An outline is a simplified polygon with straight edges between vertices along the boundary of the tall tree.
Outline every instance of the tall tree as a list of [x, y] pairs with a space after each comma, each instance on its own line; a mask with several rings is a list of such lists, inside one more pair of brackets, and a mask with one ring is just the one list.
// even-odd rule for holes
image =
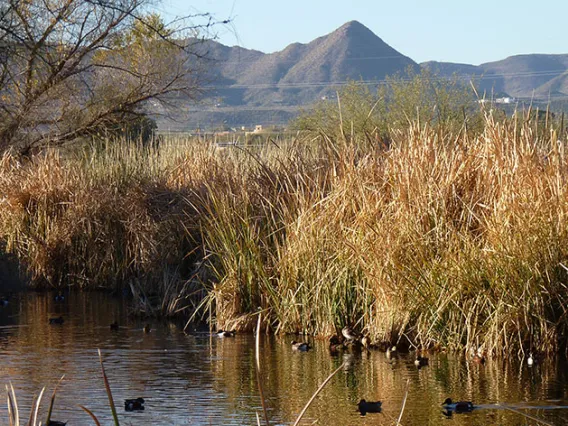
[[201, 91], [205, 51], [200, 45], [216, 22], [207, 14], [191, 16], [167, 24], [156, 13], [148, 13], [150, 0], [0, 0], [0, 151], [14, 146], [22, 152], [49, 144], [58, 145], [114, 127], [144, 113], [149, 104], [159, 102], [167, 104], [178, 96], [195, 99]]

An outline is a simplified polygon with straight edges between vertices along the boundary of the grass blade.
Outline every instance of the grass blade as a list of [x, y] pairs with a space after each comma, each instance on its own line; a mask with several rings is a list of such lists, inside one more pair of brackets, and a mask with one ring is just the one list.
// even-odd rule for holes
[[10, 426], [13, 426], [14, 423], [13, 418], [14, 409], [13, 408], [13, 404], [8, 386], [6, 384], [7, 398], [7, 402], [8, 414], [9, 418]]
[[405, 394], [402, 405], [401, 410], [401, 411], [397, 420], [397, 426], [400, 425], [400, 422], [403, 415], [409, 391], [410, 379], [408, 379], [406, 385], [406, 389]]
[[115, 426], [119, 426], [119, 422], [110, 386], [104, 367], [103, 363], [102, 356], [100, 349], [98, 349], [98, 353], [102, 372], [106, 390], [109, 401], [109, 403], [112, 413], [114, 421]]
[[46, 425], [49, 425], [51, 418], [53, 408], [56, 394], [58, 388], [62, 380], [64, 379], [65, 375], [63, 375], [59, 380], [54, 389], [51, 399], [47, 416], [46, 421]]
[[256, 331], [255, 342], [256, 352], [255, 350], [256, 365], [257, 381], [261, 403], [265, 420], [267, 426], [270, 426], [263, 392], [261, 372], [260, 361], [260, 331], [261, 319], [261, 315], [259, 312]]
[[501, 407], [505, 409], [523, 416], [527, 418], [535, 421], [538, 423], [550, 426], [554, 425], [531, 415], [524, 413], [520, 411], [507, 406], [501, 405]]
[[19, 414], [17, 400], [16, 396], [15, 391], [12, 384], [10, 382], [10, 388], [8, 391], [8, 397], [9, 401], [8, 408], [10, 413], [11, 411], [10, 422], [11, 426], [20, 426], [19, 419]]
[[345, 363], [343, 363], [334, 371], [333, 371], [319, 387], [313, 395], [300, 413], [293, 426], [297, 426], [305, 413], [315, 398], [336, 373], [338, 372], [344, 367]]
[[84, 410], [87, 414], [89, 414], [91, 418], [92, 418], [96, 425], [97, 426], [101, 426], [101, 425], [94, 413], [85, 407], [81, 405], [79, 405], [80, 408]]
[[36, 426], [37, 422], [37, 419], [40, 406], [44, 391], [45, 391], [45, 387], [43, 387], [37, 398], [37, 399], [30, 414], [30, 420], [29, 424], [32, 426]]

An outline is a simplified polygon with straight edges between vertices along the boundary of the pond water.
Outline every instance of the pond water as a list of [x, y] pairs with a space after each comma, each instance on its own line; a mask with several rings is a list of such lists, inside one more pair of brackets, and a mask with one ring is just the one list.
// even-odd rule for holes
[[[69, 294], [63, 302], [56, 302], [51, 294], [22, 293], [11, 298], [8, 305], [0, 308], [0, 385], [13, 384], [23, 416], [26, 420], [33, 395], [46, 385], [42, 414], [44, 420], [49, 398], [58, 379], [65, 375], [56, 398], [53, 419], [67, 422], [71, 425], [91, 425], [93, 421], [77, 405], [84, 405], [96, 414], [103, 424], [113, 424], [96, 351], [101, 350], [122, 425], [256, 425], [256, 413], [262, 414], [254, 364], [254, 337], [246, 334], [222, 339], [205, 331], [186, 334], [177, 325], [154, 322], [150, 333], [143, 333], [144, 322], [129, 317], [125, 303], [104, 294]], [[564, 360], [544, 359], [532, 367], [514, 362], [490, 361], [483, 365], [468, 364], [462, 357], [442, 354], [430, 355], [429, 366], [417, 369], [410, 354], [391, 363], [382, 352], [345, 353], [331, 357], [325, 342], [313, 341], [314, 350], [304, 353], [291, 351], [290, 343], [294, 336], [263, 336], [261, 340], [261, 356], [264, 390], [271, 425], [291, 425], [313, 393], [332, 371], [344, 364], [308, 409], [301, 424], [340, 425], [395, 425], [409, 383], [406, 405], [401, 421], [401, 425], [539, 425], [521, 412], [553, 425], [568, 425], [568, 368]], [[447, 397], [470, 400], [485, 406], [466, 414], [455, 414], [449, 419], [442, 413], [441, 404]], [[383, 413], [361, 416], [355, 407], [361, 398], [383, 401]], [[124, 398], [145, 398], [145, 411], [124, 412]], [[6, 403], [0, 404], [0, 425], [8, 424]], [[49, 318], [61, 316], [65, 318], [64, 324], [49, 324]], [[121, 325], [119, 331], [111, 331], [108, 325], [116, 319]]]

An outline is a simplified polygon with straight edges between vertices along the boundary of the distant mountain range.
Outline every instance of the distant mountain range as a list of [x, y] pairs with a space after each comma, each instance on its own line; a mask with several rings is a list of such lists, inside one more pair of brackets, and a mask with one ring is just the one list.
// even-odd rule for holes
[[201, 105], [182, 105], [181, 114], [174, 120], [159, 119], [160, 129], [190, 130], [197, 127], [210, 128], [222, 125], [229, 127], [251, 126], [255, 124], [281, 124], [286, 122], [302, 108], [306, 108], [323, 97], [333, 96], [337, 87], [350, 80], [362, 81], [372, 85], [379, 84], [386, 76], [404, 72], [409, 66], [418, 72], [422, 66], [442, 76], [458, 75], [475, 80], [481, 92], [488, 98], [495, 95], [522, 98], [568, 97], [568, 54], [562, 55], [533, 54], [513, 56], [500, 61], [482, 64], [478, 66], [434, 61], [418, 64], [408, 57], [395, 50], [358, 21], [351, 21], [329, 34], [318, 38], [307, 44], [295, 43], [278, 52], [268, 54], [239, 47], [229, 47], [213, 41], [207, 41], [201, 47], [210, 59], [210, 73], [208, 79], [211, 83], [206, 88], [206, 98]]
[[454, 74], [465, 76], [471, 76], [488, 97], [493, 93], [502, 93], [519, 98], [532, 98], [544, 100], [568, 96], [568, 54], [555, 55], [541, 54], [528, 54], [509, 57], [500, 61], [486, 63], [476, 66], [465, 64], [437, 62], [433, 61], [422, 63], [422, 67], [427, 68], [442, 76], [450, 76]]

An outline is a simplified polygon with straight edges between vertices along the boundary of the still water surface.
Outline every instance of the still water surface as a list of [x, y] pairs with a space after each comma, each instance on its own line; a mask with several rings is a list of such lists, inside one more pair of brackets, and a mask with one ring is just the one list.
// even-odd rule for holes
[[[84, 405], [95, 413], [104, 425], [112, 422], [98, 360], [97, 348], [101, 349], [122, 425], [256, 425], [256, 412], [261, 413], [254, 366], [254, 339], [251, 334], [222, 339], [205, 332], [185, 333], [176, 325], [154, 322], [150, 334], [143, 333], [144, 322], [128, 317], [125, 303], [103, 294], [71, 294], [62, 302], [54, 302], [53, 295], [26, 293], [12, 297], [8, 306], [0, 308], [0, 385], [13, 384], [22, 410], [27, 416], [32, 396], [45, 386], [48, 398], [58, 379], [66, 374], [57, 396], [53, 419], [67, 421], [69, 426], [94, 424], [77, 405]], [[391, 362], [380, 352], [346, 353], [331, 357], [325, 343], [313, 341], [314, 350], [307, 353], [293, 352], [290, 347], [291, 336], [275, 337], [263, 336], [261, 346], [265, 392], [271, 424], [291, 425], [320, 383], [344, 361], [345, 365], [316, 399], [303, 419], [302, 424], [337, 425], [392, 425], [396, 422], [409, 379], [408, 398], [401, 424], [408, 426], [439, 425], [457, 426], [494, 425], [533, 425], [540, 424], [508, 409], [491, 406], [466, 414], [457, 414], [448, 419], [442, 413], [440, 404], [447, 397], [472, 400], [477, 404], [503, 404], [554, 425], [568, 425], [568, 395], [568, 369], [565, 361], [545, 360], [532, 367], [512, 362], [492, 361], [483, 366], [468, 363], [458, 356], [430, 355], [430, 366], [417, 370], [410, 355]], [[355, 409], [360, 398], [383, 401], [383, 413], [362, 416]], [[124, 412], [123, 399], [145, 397], [145, 410], [141, 412]], [[66, 319], [63, 325], [49, 325], [48, 318], [61, 315]], [[0, 407], [0, 425], [7, 424], [7, 410], [4, 402]], [[108, 325], [116, 319], [122, 325], [119, 331], [111, 332]], [[44, 407], [49, 404], [44, 396]]]

